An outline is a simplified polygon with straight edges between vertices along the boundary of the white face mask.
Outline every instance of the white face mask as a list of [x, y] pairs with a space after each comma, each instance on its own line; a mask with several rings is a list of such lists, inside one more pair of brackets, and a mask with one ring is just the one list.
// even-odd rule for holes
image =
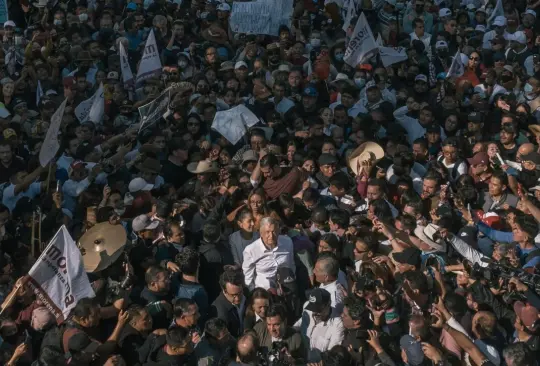
[[354, 81], [356, 86], [361, 89], [365, 86], [366, 82], [366, 79], [364, 78], [355, 78]]
[[88, 14], [84, 13], [80, 14], [79, 15], [79, 20], [82, 22], [86, 22], [88, 19]]
[[531, 84], [527, 83], [526, 83], [523, 89], [526, 93], [532, 93], [533, 89], [533, 86]]
[[187, 64], [187, 61], [179, 61], [178, 64], [180, 68], [186, 68]]
[[321, 42], [320, 39], [314, 38], [313, 37], [310, 41], [311, 46], [314, 47], [320, 47]]

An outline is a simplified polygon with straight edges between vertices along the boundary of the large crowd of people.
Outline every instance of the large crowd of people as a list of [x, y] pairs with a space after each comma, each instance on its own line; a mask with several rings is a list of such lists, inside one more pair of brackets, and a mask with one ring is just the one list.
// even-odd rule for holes
[[[238, 3], [227, 0], [35, 0], [8, 0], [1, 35], [0, 102], [0, 363], [9, 366], [110, 365], [243, 365], [376, 366], [419, 365], [536, 366], [540, 357], [540, 52], [539, 0], [294, 0], [291, 18], [269, 34], [241, 34], [231, 21]], [[60, 322], [29, 282], [28, 273], [49, 241], [63, 225], [78, 244], [94, 296], [79, 299], [67, 318]], [[236, 143], [226, 131], [216, 129], [216, 114], [241, 106], [257, 119]], [[162, 68], [158, 75], [124, 84], [127, 69], [138, 72], [149, 35], [154, 37]], [[375, 40], [380, 50], [355, 60], [351, 46], [360, 34], [356, 24], [365, 18]], [[39, 156], [59, 106], [63, 107], [56, 157], [43, 167]], [[82, 119], [78, 108], [103, 86], [103, 114]], [[138, 109], [154, 101], [167, 89], [171, 92], [166, 113], [151, 120]], [[103, 253], [118, 249], [115, 258], [84, 254], [95, 232], [104, 233]], [[273, 4], [276, 13], [290, 1], [256, 0]], [[125, 49], [128, 65], [119, 59]]]

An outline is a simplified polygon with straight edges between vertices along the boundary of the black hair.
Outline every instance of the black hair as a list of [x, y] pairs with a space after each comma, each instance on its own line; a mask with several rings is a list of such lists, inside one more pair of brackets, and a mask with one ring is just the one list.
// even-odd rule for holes
[[178, 265], [181, 273], [192, 276], [196, 275], [199, 264], [200, 259], [199, 254], [194, 248], [186, 247], [175, 256], [175, 261]]
[[219, 223], [217, 221], [213, 220], [208, 220], [203, 226], [203, 239], [209, 243], [215, 243], [220, 240], [221, 232], [221, 227]]
[[260, 160], [260, 167], [266, 167], [273, 168], [277, 166], [279, 166], [279, 161], [277, 157], [274, 154], [270, 153], [266, 155]]
[[339, 228], [344, 229], [348, 228], [350, 220], [350, 216], [348, 212], [342, 209], [338, 209], [330, 212], [330, 220], [339, 227]]
[[190, 306], [196, 305], [196, 303], [193, 299], [187, 298], [177, 298], [174, 304], [173, 313], [175, 317], [180, 317], [190, 311]]
[[72, 316], [79, 318], [88, 318], [92, 313], [92, 311], [98, 310], [98, 306], [94, 299], [90, 298], [83, 298], [78, 301], [76, 305], [73, 309], [71, 313]]
[[220, 338], [221, 334], [226, 330], [227, 330], [227, 324], [223, 319], [219, 318], [210, 318], [205, 324], [204, 331], [205, 337], [208, 337], [215, 340]]

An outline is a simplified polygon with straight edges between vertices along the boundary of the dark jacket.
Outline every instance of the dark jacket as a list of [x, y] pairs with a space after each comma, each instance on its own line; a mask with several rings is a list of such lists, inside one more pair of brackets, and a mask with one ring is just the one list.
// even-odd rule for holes
[[138, 351], [144, 344], [146, 339], [140, 332], [133, 328], [130, 324], [126, 324], [123, 329], [118, 340], [118, 344], [120, 348], [120, 353], [128, 365], [140, 365], [139, 362]]
[[139, 350], [138, 354], [139, 358], [139, 363], [144, 366], [173, 366], [190, 364], [189, 363], [190, 356], [180, 355], [171, 356], [164, 351], [164, 347], [166, 344], [166, 336], [162, 335], [158, 336], [154, 334], [151, 334], [143, 345]]
[[208, 311], [209, 306], [208, 295], [205, 289], [201, 284], [194, 282], [189, 281], [182, 279], [178, 287], [176, 298], [186, 298], [193, 299], [196, 303], [199, 309], [199, 313], [203, 319], [207, 319]]
[[[284, 334], [282, 341], [287, 344], [288, 353], [296, 360], [295, 364], [300, 364], [305, 363], [306, 356], [305, 351], [306, 351], [301, 334], [297, 331], [290, 327], [287, 327]], [[261, 350], [266, 353], [272, 350], [272, 337], [268, 330], [265, 322], [260, 322], [255, 325], [254, 329], [259, 339]]]
[[220, 288], [217, 278], [218, 280], [223, 270], [224, 262], [222, 254], [215, 243], [209, 243], [202, 241], [198, 249], [200, 256], [199, 281], [201, 285], [205, 288], [208, 294], [209, 301], [213, 301], [220, 294]]
[[[212, 304], [210, 308], [209, 315], [211, 317], [217, 317], [225, 321], [230, 332], [234, 337], [239, 337], [243, 332], [241, 319], [238, 313], [236, 306], [229, 302], [222, 292], [221, 292]], [[244, 317], [244, 314], [241, 314], [242, 318]]]

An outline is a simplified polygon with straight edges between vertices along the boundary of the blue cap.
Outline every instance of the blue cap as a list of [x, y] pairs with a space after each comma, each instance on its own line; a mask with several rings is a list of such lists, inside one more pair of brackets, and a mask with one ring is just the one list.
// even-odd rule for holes
[[137, 4], [136, 4], [132, 2], [131, 2], [127, 5], [126, 9], [129, 10], [137, 10]]
[[318, 92], [316, 88], [312, 85], [307, 85], [303, 92], [303, 95], [307, 96], [316, 97], [318, 96]]

